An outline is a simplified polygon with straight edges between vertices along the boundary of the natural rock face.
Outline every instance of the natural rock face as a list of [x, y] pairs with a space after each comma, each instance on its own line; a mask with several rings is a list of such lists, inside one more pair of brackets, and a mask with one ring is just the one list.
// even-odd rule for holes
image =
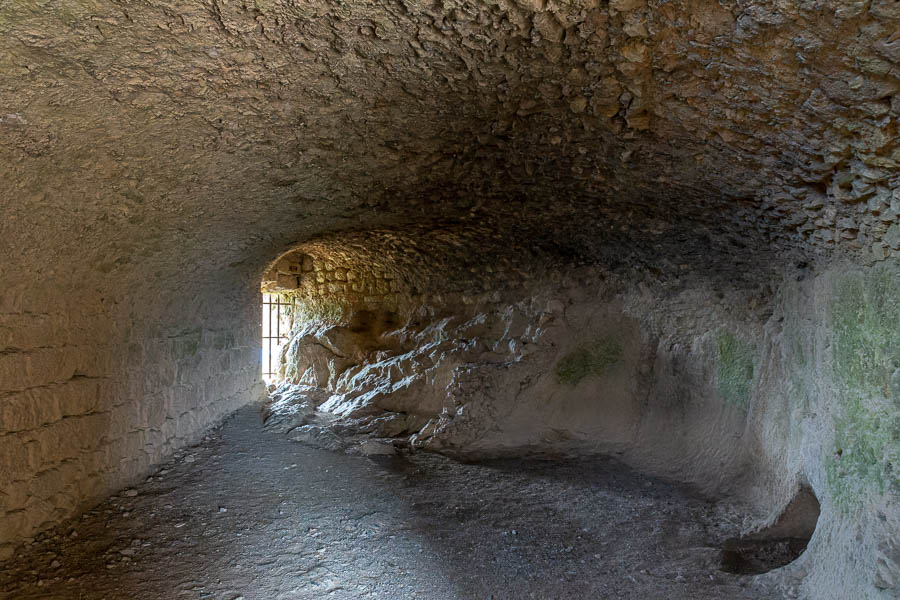
[[[404, 368], [432, 403], [420, 411], [411, 393], [403, 406], [435, 425], [420, 442], [459, 453], [539, 446], [548, 448], [546, 422], [580, 444], [627, 453], [636, 464], [739, 491], [773, 518], [805, 476], [821, 501], [826, 533], [813, 537], [807, 562], [811, 590], [890, 597], [897, 583], [897, 546], [882, 533], [896, 527], [897, 320], [890, 310], [900, 238], [900, 49], [898, 4], [890, 0], [801, 2], [688, 0], [383, 2], [23, 0], [0, 6], [0, 484], [0, 557], [24, 538], [130, 480], [239, 405], [259, 397], [257, 307], [260, 278], [290, 249], [299, 258], [278, 283], [319, 305], [408, 316], [420, 305], [454, 319], [441, 326], [425, 314], [384, 358], [365, 359], [374, 391]], [[315, 381], [363, 407], [362, 382], [337, 374]], [[445, 333], [436, 367], [403, 363], [402, 352], [424, 360], [427, 330]], [[471, 422], [429, 378], [428, 368], [470, 400]], [[620, 345], [586, 335], [598, 322], [611, 325]], [[493, 307], [477, 332], [464, 331], [486, 303]], [[583, 311], [569, 325], [553, 298]], [[533, 371], [543, 375], [520, 393], [509, 388]], [[592, 403], [599, 396], [615, 407], [601, 420]], [[404, 399], [400, 389], [378, 400], [380, 410]], [[635, 398], [651, 399], [660, 410], [640, 410]], [[615, 398], [597, 385], [616, 377]], [[567, 416], [550, 409], [561, 406], [581, 408]], [[576, 277], [573, 267], [600, 268]], [[474, 403], [480, 389], [491, 402]]]
[[[341, 325], [310, 323], [298, 329], [286, 352], [286, 383], [276, 391], [273, 412], [298, 441], [341, 449], [340, 436], [368, 434], [405, 446], [436, 451], [467, 459], [526, 453], [565, 455], [592, 453], [615, 455], [644, 471], [694, 483], [711, 494], [729, 494], [747, 503], [751, 516], [750, 531], [773, 522], [788, 508], [777, 524], [748, 541], [772, 538], [803, 544], [816, 529], [803, 558], [778, 575], [787, 586], [799, 584], [809, 598], [893, 598], [900, 569], [894, 541], [900, 524], [900, 436], [900, 389], [892, 389], [900, 361], [900, 313], [893, 299], [900, 287], [900, 268], [883, 264], [874, 268], [834, 267], [818, 275], [795, 271], [764, 304], [746, 290], [717, 298], [690, 283], [676, 294], [643, 289], [628, 278], [587, 269], [518, 303], [478, 302], [449, 316], [420, 307], [402, 328], [390, 319], [354, 316]], [[814, 508], [795, 507], [806, 489]]]
[[[570, 453], [584, 451], [623, 455], [650, 470], [695, 481], [714, 491], [724, 487], [737, 471], [742, 456], [731, 440], [745, 428], [743, 404], [749, 403], [751, 372], [733, 374], [711, 370], [718, 347], [714, 331], [693, 348], [693, 366], [657, 347], [657, 340], [643, 338], [638, 322], [625, 311], [623, 299], [581, 280], [571, 288], [541, 294], [511, 306], [502, 303], [474, 307], [450, 316], [430, 315], [422, 308], [404, 328], [371, 326], [363, 330], [351, 321], [347, 326], [311, 325], [300, 329], [287, 349], [285, 393], [302, 392], [323, 412], [351, 419], [364, 429], [379, 421], [378, 433], [391, 437], [411, 435], [409, 444], [466, 458], [526, 452]], [[652, 441], [664, 428], [679, 434]], [[672, 384], [684, 386], [686, 397], [677, 398]], [[652, 374], [661, 367], [668, 372], [657, 381]], [[717, 383], [736, 388], [719, 391]]]

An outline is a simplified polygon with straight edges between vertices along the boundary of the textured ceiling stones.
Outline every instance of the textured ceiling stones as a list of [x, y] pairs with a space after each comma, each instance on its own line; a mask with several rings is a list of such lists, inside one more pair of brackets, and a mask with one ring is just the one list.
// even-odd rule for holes
[[122, 277], [181, 274], [199, 254], [214, 257], [223, 269], [259, 270], [277, 251], [317, 233], [464, 217], [512, 219], [553, 235], [565, 230], [566, 214], [596, 245], [623, 234], [640, 244], [672, 230], [733, 239], [737, 249], [842, 248], [879, 257], [890, 255], [897, 214], [898, 114], [900, 110], [900, 5], [890, 0], [779, 2], [599, 0], [317, 2], [274, 0], [28, 2], [0, 7], [0, 158], [3, 162], [3, 253], [49, 270], [46, 251], [52, 245], [54, 264], [87, 254], [93, 271]]

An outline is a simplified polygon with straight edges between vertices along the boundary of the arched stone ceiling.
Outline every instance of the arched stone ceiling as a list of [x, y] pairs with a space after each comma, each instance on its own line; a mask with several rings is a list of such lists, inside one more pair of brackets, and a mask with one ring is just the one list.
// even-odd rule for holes
[[795, 247], [875, 252], [896, 215], [900, 73], [898, 2], [647, 0], [306, 1], [288, 0], [68, 0], [55, 2], [23, 0], [0, 7], [0, 123], [3, 209], [2, 252], [45, 273], [71, 270], [123, 277], [177, 276], [203, 256], [226, 268], [257, 270], [292, 242], [327, 232], [459, 218], [504, 224], [509, 232], [557, 241], [580, 239], [576, 253], [611, 240], [645, 244], [662, 236], [710, 236], [739, 252], [754, 254]]

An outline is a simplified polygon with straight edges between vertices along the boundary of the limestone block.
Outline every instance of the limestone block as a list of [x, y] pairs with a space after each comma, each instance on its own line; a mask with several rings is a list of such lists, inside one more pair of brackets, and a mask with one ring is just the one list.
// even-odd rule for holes
[[5, 397], [0, 404], [0, 432], [14, 432], [35, 429], [43, 425], [59, 420], [62, 416], [56, 398], [46, 390], [31, 390]]
[[197, 413], [193, 411], [189, 411], [180, 415], [175, 424], [175, 437], [187, 440], [196, 432], [201, 429], [201, 424], [198, 418]]
[[645, 6], [645, 0], [611, 0], [609, 4], [610, 9], [614, 11], [623, 12], [634, 10]]
[[530, 11], [535, 12], [539, 12], [545, 10], [546, 6], [546, 0], [517, 0], [517, 3], [523, 8]]
[[140, 424], [147, 427], [156, 428], [160, 427], [166, 418], [167, 412], [166, 398], [161, 394], [157, 394], [143, 399], [140, 403]]
[[551, 12], [542, 12], [535, 15], [533, 21], [534, 27], [544, 39], [550, 42], [558, 43], [562, 40], [564, 33], [564, 29], [562, 25]]
[[78, 467], [70, 463], [62, 463], [59, 468], [55, 468], [44, 471], [29, 480], [28, 485], [28, 496], [35, 498], [53, 498], [67, 486], [70, 481], [75, 481], [79, 478]]
[[[3, 356], [0, 356], [0, 380], [5, 380], [5, 374], [10, 372], [12, 381], [16, 382], [20, 389], [45, 385], [52, 383], [67, 381], [72, 378], [79, 363], [92, 358], [91, 348], [64, 347], [66, 348], [43, 348], [23, 353], [15, 353], [7, 356], [12, 358], [12, 365], [4, 365]], [[99, 355], [99, 351], [94, 351], [93, 356]], [[13, 385], [7, 389], [16, 389]]]
[[583, 113], [586, 109], [588, 104], [588, 98], [582, 95], [578, 95], [570, 101], [569, 106], [571, 111], [577, 114]]
[[894, 20], [900, 19], [900, 7], [896, 1], [888, 0], [872, 0], [869, 11], [876, 17], [879, 18]]
[[629, 62], [641, 64], [645, 65], [649, 63], [650, 59], [650, 49], [645, 44], [638, 41], [634, 41], [625, 45], [620, 48], [620, 52], [623, 58]]
[[15, 480], [26, 478], [31, 473], [37, 470], [38, 458], [34, 451], [33, 445], [29, 445], [31, 438], [27, 433], [19, 433], [0, 437], [0, 488]]
[[0, 544], [17, 541], [25, 537], [33, 531], [43, 520], [42, 516], [34, 514], [34, 511], [29, 511], [21, 510], [5, 514], [3, 518], [4, 527], [0, 528]]
[[868, 212], [877, 215], [884, 209], [889, 207], [889, 195], [887, 194], [876, 193], [868, 199], [867, 206]]
[[0, 348], [11, 347], [20, 350], [29, 350], [34, 348], [63, 345], [67, 342], [68, 334], [65, 328], [60, 325], [59, 320], [43, 314], [26, 313], [22, 314], [0, 315]]
[[66, 460], [72, 459], [78, 456], [81, 451], [98, 442], [104, 434], [108, 433], [101, 423], [89, 417], [71, 417], [36, 430], [30, 433], [30, 437], [35, 446], [40, 469], [45, 469]]
[[8, 483], [4, 487], [4, 494], [0, 496], [0, 519], [3, 513], [15, 510], [19, 510], [25, 506], [29, 498], [30, 481], [27, 479], [22, 479]]
[[648, 34], [646, 19], [639, 13], [631, 13], [626, 17], [623, 32], [630, 37], [634, 37], [643, 38], [648, 37], [649, 33]]
[[277, 274], [298, 276], [302, 271], [302, 263], [294, 257], [284, 257], [279, 260], [276, 265]]
[[289, 275], [279, 274], [277, 280], [277, 289], [281, 291], [290, 291], [295, 290], [299, 287], [298, 278], [293, 275]]
[[884, 236], [883, 240], [884, 244], [895, 250], [900, 249], [900, 223], [895, 223], [890, 226]]
[[0, 354], [0, 378], [6, 391], [24, 390], [28, 385], [28, 379], [25, 372], [26, 366], [26, 361], [25, 356], [21, 353], [9, 353], [5, 354]]
[[20, 314], [24, 312], [25, 304], [25, 295], [23, 287], [12, 284], [3, 287], [0, 291], [0, 313], [9, 314]]

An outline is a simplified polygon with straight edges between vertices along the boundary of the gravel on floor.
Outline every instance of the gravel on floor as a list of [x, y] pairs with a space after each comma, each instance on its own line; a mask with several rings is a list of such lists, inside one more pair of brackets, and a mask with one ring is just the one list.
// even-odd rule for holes
[[197, 446], [180, 453], [141, 484], [117, 494], [85, 514], [37, 537], [10, 561], [0, 564], [0, 599], [55, 599], [164, 600], [181, 599], [247, 600], [384, 598], [389, 599], [620, 599], [711, 600], [772, 599], [778, 596], [750, 577], [720, 571], [720, 544], [740, 531], [741, 513], [733, 506], [703, 498], [689, 488], [638, 474], [609, 459], [547, 460], [523, 459], [464, 464], [433, 454], [363, 457], [307, 447], [263, 428], [260, 407], [248, 407], [235, 414]]

